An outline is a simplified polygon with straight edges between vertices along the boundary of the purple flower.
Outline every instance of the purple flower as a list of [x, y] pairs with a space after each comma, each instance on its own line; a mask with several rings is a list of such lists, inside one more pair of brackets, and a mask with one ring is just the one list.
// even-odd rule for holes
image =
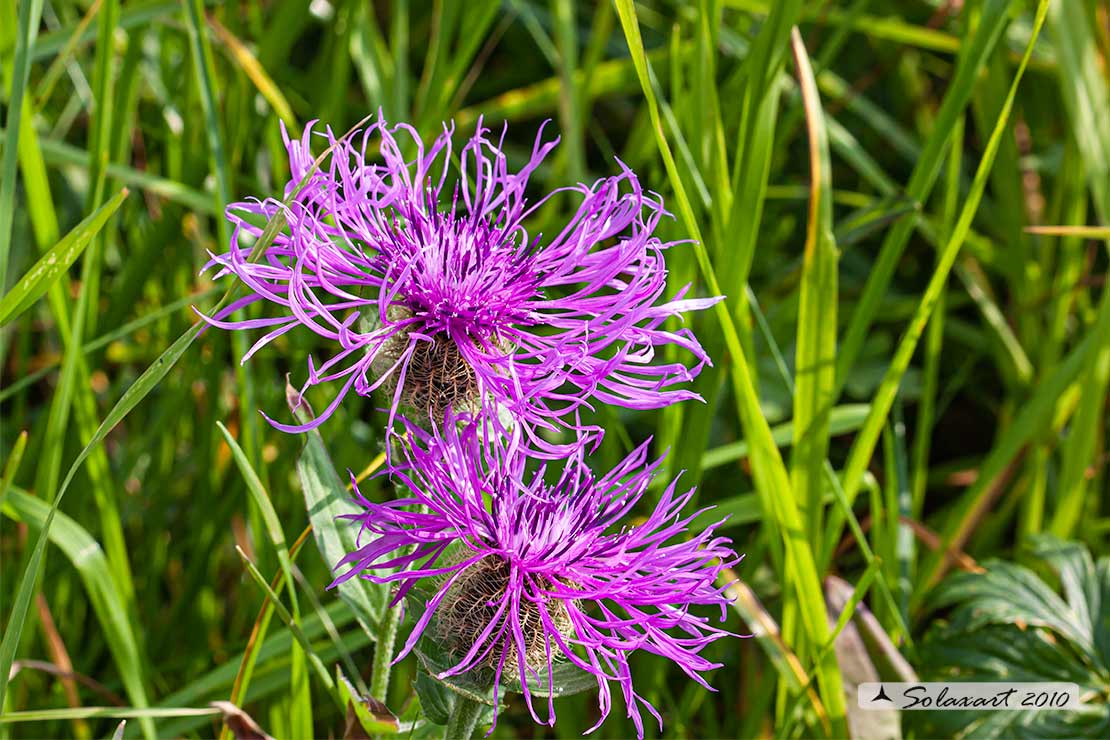
[[528, 683], [553, 689], [552, 666], [565, 662], [593, 675], [599, 687], [600, 726], [612, 708], [611, 683], [619, 686], [629, 715], [642, 739], [641, 705], [662, 724], [661, 716], [634, 688], [628, 653], [641, 649], [673, 660], [691, 679], [712, 690], [700, 673], [721, 666], [699, 655], [707, 644], [729, 634], [690, 609], [697, 604], [719, 607], [724, 621], [727, 599], [715, 581], [722, 569], [737, 561], [727, 539], [715, 535], [711, 527], [687, 540], [678, 539], [697, 513], [681, 513], [695, 491], [676, 494], [673, 481], [647, 518], [632, 526], [623, 523], [642, 498], [662, 460], [647, 463], [647, 441], [605, 475], [597, 478], [584, 463], [585, 445], [579, 443], [554, 485], [545, 484], [543, 467], [529, 474], [519, 436], [485, 438], [481, 425], [447, 425], [433, 436], [406, 421], [408, 437], [388, 471], [412, 495], [378, 505], [355, 492], [363, 512], [346, 516], [360, 525], [359, 547], [339, 564], [351, 566], [335, 583], [357, 575], [376, 583], [396, 583], [394, 603], [400, 602], [421, 579], [430, 578], [436, 586], [397, 659], [411, 652], [425, 632], [458, 662], [440, 674], [440, 678], [476, 671], [493, 685], [495, 700], [505, 679], [517, 680], [535, 722], [554, 725], [554, 705], [549, 698], [546, 722], [537, 715]]
[[[354, 136], [336, 139], [329, 127], [324, 135], [331, 149], [322, 166], [312, 173], [311, 122], [298, 141], [285, 136], [292, 175], [285, 192], [289, 196], [307, 174], [307, 181], [288, 207], [273, 199], [232, 204], [226, 214], [235, 227], [230, 251], [212, 258], [221, 275], [235, 274], [251, 293], [208, 321], [228, 329], [266, 329], [242, 360], [285, 333], [302, 326], [328, 340], [328, 358], [319, 364], [309, 357], [307, 387], [334, 381], [340, 388], [324, 412], [309, 425], [273, 424], [286, 431], [302, 431], [325, 421], [351, 389], [366, 396], [379, 386], [393, 395], [392, 414], [401, 405], [441, 422], [448, 408], [495, 413], [501, 408], [530, 427], [577, 426], [575, 411], [591, 400], [644, 410], [699, 396], [676, 386], [692, 379], [709, 359], [689, 329], [664, 330], [666, 318], [714, 304], [718, 299], [687, 299], [688, 285], [666, 300], [665, 243], [653, 234], [664, 212], [659, 196], [644, 192], [635, 174], [620, 162], [620, 175], [556, 190], [533, 202], [526, 195], [529, 178], [557, 143], [537, 136], [527, 165], [512, 173], [501, 145], [481, 123], [458, 154], [458, 176], [451, 176], [453, 128], [447, 126], [427, 149], [412, 126], [377, 122]], [[573, 217], [553, 233], [530, 233], [529, 218], [557, 192], [578, 201]], [[246, 259], [263, 223], [282, 212], [288, 224], [256, 263]], [[229, 314], [259, 300], [280, 308], [277, 316], [231, 321]], [[656, 350], [671, 343], [687, 350], [695, 362], [656, 362]]]

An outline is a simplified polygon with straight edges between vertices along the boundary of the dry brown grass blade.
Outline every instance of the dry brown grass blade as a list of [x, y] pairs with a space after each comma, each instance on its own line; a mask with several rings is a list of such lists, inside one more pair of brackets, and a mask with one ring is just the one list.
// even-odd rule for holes
[[1076, 236], [1097, 239], [1110, 239], [1110, 227], [1051, 225], [1025, 227], [1024, 231], [1029, 234], [1053, 236]]
[[831, 726], [827, 712], [799, 659], [783, 641], [778, 624], [764, 608], [756, 595], [747, 585], [740, 581], [733, 569], [723, 568], [718, 581], [727, 584], [725, 594], [730, 600], [731, 605], [749, 627], [752, 636], [758, 641], [783, 679], [795, 690], [804, 690], [810, 704], [826, 732], [831, 732]]
[[[45, 597], [40, 592], [36, 597], [36, 608], [39, 615], [40, 625], [53, 663], [48, 665], [58, 670], [52, 672], [59, 678], [69, 706], [75, 708], [81, 706], [72, 663], [63, 640], [57, 628]], [[76, 719], [73, 723], [75, 735], [80, 738], [86, 738], [90, 736], [88, 725], [84, 720]], [[41, 670], [49, 670], [41, 666]]]
[[253, 718], [240, 708], [230, 702], [222, 701], [214, 701], [209, 705], [220, 710], [223, 714], [224, 722], [236, 740], [274, 740], [274, 738], [264, 731]]

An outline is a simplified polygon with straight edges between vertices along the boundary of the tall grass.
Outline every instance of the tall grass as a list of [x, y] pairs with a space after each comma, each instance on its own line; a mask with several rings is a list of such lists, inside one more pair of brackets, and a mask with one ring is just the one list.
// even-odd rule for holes
[[[461, 130], [508, 121], [510, 156], [525, 159], [538, 124], [552, 118], [563, 144], [537, 176], [546, 190], [613, 172], [615, 156], [637, 170], [673, 211], [660, 236], [692, 242], [668, 251], [669, 282], [727, 299], [690, 321], [715, 362], [693, 384], [706, 400], [651, 413], [597, 412], [609, 433], [594, 458], [600, 468], [649, 435], [706, 507], [697, 527], [730, 513], [725, 529], [744, 553], [727, 628], [759, 639], [715, 642], [711, 695], [657, 656], [635, 657], [636, 684], [664, 714], [668, 737], [859, 735], [851, 661], [837, 635], [856, 629], [853, 610], [869, 608], [880, 624], [879, 645], [916, 668], [935, 586], [952, 570], [989, 557], [1012, 557], [1029, 537], [1047, 532], [1107, 553], [1106, 399], [1110, 378], [1110, 300], [1104, 286], [1110, 206], [1110, 8], [1100, 0], [906, 0], [598, 2], [518, 0], [458, 2], [0, 0], [0, 512], [0, 737], [108, 735], [126, 718], [126, 736], [212, 735], [226, 729], [215, 701], [232, 701], [278, 738], [343, 733], [349, 692], [377, 696], [404, 724], [430, 715], [414, 698], [415, 659], [387, 668], [397, 616], [351, 592], [325, 591], [334, 554], [347, 545], [324, 525], [338, 508], [335, 479], [301, 484], [329, 460], [362, 475], [364, 494], [381, 498], [379, 412], [351, 395], [319, 440], [275, 432], [257, 413], [284, 411], [286, 374], [301, 381], [314, 337], [291, 333], [240, 366], [250, 341], [243, 333], [203, 332], [190, 305], [209, 310], [234, 296], [200, 269], [230, 239], [223, 204], [249, 196], [278, 196], [289, 175], [279, 125], [295, 133], [316, 117], [341, 132], [380, 111], [431, 136], [452, 119]], [[510, 702], [495, 735], [573, 737], [594, 723], [598, 707], [590, 691], [557, 700], [558, 726], [538, 729], [519, 702]], [[599, 734], [626, 738], [633, 726], [616, 711]], [[847, 583], [847, 606], [832, 597], [837, 577]]]

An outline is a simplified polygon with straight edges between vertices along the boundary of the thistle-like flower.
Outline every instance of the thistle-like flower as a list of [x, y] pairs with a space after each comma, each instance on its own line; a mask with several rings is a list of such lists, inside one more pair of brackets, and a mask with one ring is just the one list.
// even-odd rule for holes
[[[686, 299], [689, 285], [667, 300], [664, 250], [673, 245], [653, 235], [664, 212], [659, 196], [644, 192], [635, 174], [621, 163], [619, 175], [556, 190], [532, 203], [526, 195], [529, 178], [557, 143], [538, 134], [527, 165], [512, 173], [501, 145], [481, 123], [458, 154], [458, 174], [451, 175], [453, 127], [447, 126], [427, 149], [412, 126], [376, 122], [357, 135], [337, 139], [329, 128], [324, 135], [331, 149], [322, 166], [314, 169], [311, 123], [298, 141], [284, 134], [291, 170], [286, 196], [296, 193], [290, 206], [273, 199], [232, 204], [226, 213], [235, 231], [229, 251], [212, 257], [220, 275], [235, 274], [251, 293], [208, 321], [228, 329], [266, 329], [243, 360], [284, 333], [303, 326], [327, 340], [328, 359], [318, 364], [309, 356], [307, 387], [334, 381], [340, 388], [324, 412], [306, 425], [272, 424], [285, 431], [302, 431], [325, 421], [351, 389], [364, 396], [380, 386], [393, 395], [392, 410], [408, 408], [441, 424], [447, 409], [509, 414], [529, 427], [579, 426], [576, 412], [592, 400], [632, 408], [654, 408], [698, 396], [678, 385], [693, 378], [709, 359], [689, 329], [666, 330], [666, 318], [712, 305], [717, 299]], [[577, 200], [576, 213], [554, 233], [529, 233], [528, 222], [545, 202], [559, 191]], [[265, 221], [281, 212], [288, 223], [257, 262], [246, 259]], [[278, 316], [228, 321], [233, 312], [259, 300], [280, 308]], [[655, 362], [656, 349], [673, 343], [690, 353], [694, 363]], [[376, 147], [381, 162], [370, 162]]]
[[438, 678], [474, 672], [494, 686], [494, 700], [509, 681], [521, 692], [536, 723], [555, 724], [554, 702], [549, 698], [546, 722], [537, 715], [529, 685], [554, 693], [552, 668], [563, 661], [593, 675], [599, 688], [599, 727], [612, 709], [611, 683], [617, 685], [640, 737], [644, 736], [640, 708], [645, 707], [662, 724], [661, 716], [634, 688], [628, 654], [640, 649], [672, 660], [692, 679], [711, 689], [700, 673], [720, 666], [699, 654], [710, 642], [730, 634], [691, 608], [699, 604], [720, 608], [723, 622], [727, 600], [715, 582], [721, 570], [737, 561], [727, 539], [714, 534], [713, 526], [689, 539], [679, 539], [697, 513], [682, 513], [694, 490], [677, 495], [672, 481], [645, 520], [631, 526], [623, 523], [642, 497], [662, 460], [648, 463], [646, 442], [605, 475], [596, 477], [584, 463], [585, 444], [579, 444], [554, 485], [545, 484], [543, 467], [528, 473], [519, 436], [485, 438], [480, 425], [446, 424], [442, 432], [428, 433], [406, 422], [408, 436], [387, 472], [412, 494], [380, 505], [355, 494], [364, 511], [346, 517], [360, 524], [359, 548], [343, 559], [337, 584], [357, 575], [376, 583], [395, 583], [394, 603], [400, 602], [424, 578], [435, 587], [397, 659], [407, 655], [424, 635], [447, 649], [455, 663]]

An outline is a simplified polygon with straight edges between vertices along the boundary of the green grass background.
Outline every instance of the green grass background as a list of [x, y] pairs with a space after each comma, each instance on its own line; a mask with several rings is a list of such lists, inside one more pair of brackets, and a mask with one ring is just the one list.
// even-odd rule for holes
[[[241, 546], [266, 580], [278, 574], [292, 631], [281, 614], [268, 624], [242, 704], [274, 736], [340, 735], [345, 723], [325, 679], [339, 662], [373, 685], [371, 638], [327, 586], [328, 567], [310, 539], [290, 570], [286, 554], [309, 522], [294, 466], [303, 440], [272, 430], [257, 412], [283, 413], [285, 374], [301, 381], [314, 336], [291, 334], [240, 367], [248, 336], [199, 330], [191, 304], [210, 310], [226, 290], [198, 270], [229, 238], [222, 205], [239, 197], [279, 195], [288, 175], [278, 121], [297, 133], [312, 118], [343, 131], [379, 108], [432, 137], [448, 119], [465, 135], [482, 115], [488, 125], [509, 121], [508, 154], [522, 162], [541, 121], [553, 118], [563, 143], [535, 178], [544, 189], [612, 174], [618, 156], [664, 197], [675, 218], [661, 225], [662, 238], [695, 240], [668, 253], [671, 284], [728, 296], [716, 309], [688, 318], [715, 361], [693, 384], [707, 400], [653, 412], [599, 411], [609, 435], [593, 462], [602, 469], [648, 434], [704, 504], [732, 515], [725, 529], [747, 557], [736, 570], [748, 588], [726, 625], [761, 638], [716, 642], [712, 695], [660, 659], [639, 655], [633, 665], [639, 690], [664, 713], [667, 737], [845, 734], [846, 698], [822, 587], [826, 575], [843, 577], [913, 664], [917, 641], [930, 622], [929, 591], [954, 564], [945, 552], [1007, 557], [1028, 535], [1049, 532], [1107, 552], [1105, 416], [1110, 347], [1104, 231], [1031, 233], [1028, 227], [1110, 225], [1110, 14], [1101, 0], [700, 0], [685, 2], [245, 0], [236, 3], [195, 0], [0, 0], [0, 288], [0, 454], [4, 461], [0, 526], [0, 736], [108, 736], [119, 722], [97, 715], [129, 716], [127, 735], [215, 735], [222, 725], [208, 701], [228, 699], [265, 594], [234, 549]], [[323, 432], [338, 468], [364, 469], [379, 452], [382, 418], [353, 395]], [[516, 698], [496, 730], [499, 737], [576, 736], [596, 719], [594, 691], [558, 700], [555, 729], [536, 728]], [[395, 668], [384, 697], [392, 711], [416, 716], [411, 658]], [[630, 736], [618, 705], [599, 737]]]

